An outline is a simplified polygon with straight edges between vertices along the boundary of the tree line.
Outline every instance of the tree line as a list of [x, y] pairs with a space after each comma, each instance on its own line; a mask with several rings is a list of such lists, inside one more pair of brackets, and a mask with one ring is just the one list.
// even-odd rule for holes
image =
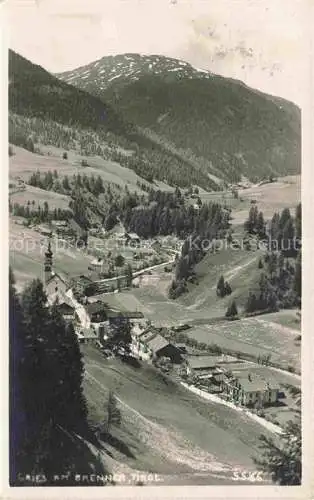
[[56, 305], [47, 308], [47, 298], [40, 280], [35, 280], [25, 288], [20, 297], [16, 291], [13, 273], [10, 269], [9, 282], [9, 359], [10, 393], [10, 485], [19, 485], [19, 476], [44, 474], [47, 479], [47, 485], [53, 484], [53, 477], [57, 474], [69, 474], [69, 479], [66, 484], [77, 484], [74, 480], [74, 474], [98, 473], [104, 472], [103, 468], [86, 449], [77, 438], [77, 434], [87, 436], [89, 432], [87, 421], [87, 407], [82, 388], [83, 372], [83, 363], [76, 335], [72, 324], [66, 323], [59, 313]]
[[14, 203], [9, 199], [9, 213], [15, 216], [25, 217], [29, 222], [38, 223], [49, 222], [53, 220], [69, 220], [73, 215], [70, 209], [65, 209], [57, 208], [51, 209], [47, 201], [44, 202], [42, 207], [39, 203], [37, 206], [34, 200], [31, 203], [30, 199], [25, 206], [16, 202]]
[[301, 307], [302, 262], [301, 248], [302, 226], [302, 211], [301, 204], [297, 205], [294, 218], [291, 214], [289, 209], [285, 209], [280, 213], [275, 213], [270, 222], [269, 229], [267, 237], [269, 242], [268, 250], [264, 256], [258, 260], [258, 266], [261, 272], [256, 292], [250, 290], [245, 309], [248, 314], [257, 311], [275, 311], [281, 308]]

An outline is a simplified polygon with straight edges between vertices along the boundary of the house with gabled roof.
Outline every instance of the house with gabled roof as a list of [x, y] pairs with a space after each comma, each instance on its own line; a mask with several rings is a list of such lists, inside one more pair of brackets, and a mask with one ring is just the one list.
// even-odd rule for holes
[[240, 372], [236, 374], [231, 373], [223, 379], [223, 389], [226, 395], [231, 399], [245, 406], [254, 406], [258, 405], [261, 406], [274, 404], [278, 402], [280, 389], [279, 384], [273, 380], [267, 380], [260, 376], [249, 371], [247, 374], [244, 372]]
[[159, 330], [153, 327], [149, 327], [149, 328], [138, 334], [136, 339], [133, 340], [139, 353], [144, 359], [156, 359], [162, 357], [166, 357], [170, 359], [173, 363], [181, 363], [182, 359], [182, 354], [178, 348], [172, 343], [160, 334]]

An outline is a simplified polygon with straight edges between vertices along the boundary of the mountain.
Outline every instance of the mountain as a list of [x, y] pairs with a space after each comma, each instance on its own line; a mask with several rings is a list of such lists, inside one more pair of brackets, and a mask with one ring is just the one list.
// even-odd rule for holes
[[55, 120], [60, 123], [69, 124], [77, 124], [83, 127], [97, 128], [102, 127], [112, 131], [122, 133], [126, 131], [126, 126], [113, 108], [87, 93], [59, 80], [41, 67], [32, 63], [10, 49], [9, 54], [9, 108], [11, 112], [32, 117]]
[[89, 93], [60, 80], [41, 67], [34, 64], [13, 51], [9, 51], [9, 142], [25, 147], [30, 136], [34, 143], [50, 144], [61, 148], [78, 150], [83, 155], [97, 155], [117, 162], [121, 165], [132, 169], [139, 175], [150, 182], [158, 180], [183, 187], [193, 184], [209, 189], [217, 189], [217, 184], [209, 177], [205, 168], [182, 155], [179, 151], [142, 134], [137, 127], [128, 120], [122, 117], [120, 112], [114, 109], [113, 105], [93, 96]]
[[57, 75], [60, 79], [88, 92], [113, 106], [127, 120], [137, 125], [142, 134], [171, 151], [175, 151], [182, 157], [197, 164], [210, 174], [228, 181], [237, 181], [243, 174], [252, 180], [262, 178], [271, 174], [278, 175], [294, 174], [300, 172], [301, 152], [300, 110], [293, 104], [285, 100], [264, 94], [248, 87], [241, 82], [215, 75], [209, 72], [200, 70], [183, 61], [156, 55], [125, 54], [114, 56], [109, 56], [77, 69]]

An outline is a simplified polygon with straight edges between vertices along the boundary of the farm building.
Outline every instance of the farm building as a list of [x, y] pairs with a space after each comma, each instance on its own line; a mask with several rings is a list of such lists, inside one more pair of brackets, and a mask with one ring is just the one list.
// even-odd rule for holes
[[244, 373], [235, 376], [231, 374], [229, 376], [225, 376], [222, 386], [224, 391], [229, 398], [237, 402], [246, 406], [261, 406], [274, 404], [278, 402], [280, 386], [275, 382], [266, 381], [261, 377], [255, 374], [249, 372], [246, 376]]
[[218, 364], [221, 358], [220, 357], [204, 355], [197, 355], [188, 357], [185, 362], [186, 371], [186, 375], [197, 376], [200, 378], [211, 378], [218, 382], [222, 382], [224, 377], [224, 372], [219, 368]]
[[137, 336], [137, 338], [133, 340], [137, 345], [138, 350], [144, 357], [148, 359], [153, 358], [168, 357], [172, 362], [177, 363], [181, 363], [182, 359], [182, 354], [177, 347], [162, 336], [157, 329], [153, 328], [149, 328]]

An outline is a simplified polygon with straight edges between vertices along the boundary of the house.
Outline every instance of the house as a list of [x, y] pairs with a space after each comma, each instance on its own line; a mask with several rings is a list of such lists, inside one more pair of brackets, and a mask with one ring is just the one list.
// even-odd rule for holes
[[86, 313], [87, 314], [89, 318], [91, 323], [102, 323], [107, 321], [107, 314], [108, 310], [106, 306], [103, 302], [99, 301], [95, 301], [97, 302], [89, 303], [84, 306]]
[[80, 275], [80, 276], [72, 278], [71, 282], [71, 286], [75, 292], [79, 294], [80, 295], [93, 295], [92, 291], [93, 285], [93, 280], [89, 277], [85, 275]]
[[56, 304], [57, 309], [62, 316], [66, 321], [74, 321], [75, 317], [75, 309], [70, 305], [66, 302], [64, 301], [62, 302], [58, 304]]
[[138, 335], [137, 340], [137, 347], [140, 354], [144, 355], [143, 357], [149, 359], [153, 358], [168, 357], [174, 363], [181, 363], [182, 359], [182, 354], [177, 347], [162, 336], [157, 329], [151, 327]]
[[92, 262], [91, 261], [90, 268], [97, 273], [102, 273], [104, 270], [104, 260], [100, 257], [99, 258], [95, 258]]
[[190, 376], [196, 376], [203, 379], [212, 379], [216, 382], [222, 382], [224, 378], [224, 372], [219, 368], [218, 363], [221, 357], [206, 355], [194, 355], [187, 358], [185, 362], [186, 374]]
[[162, 246], [160, 241], [159, 240], [155, 240], [150, 244], [152, 245], [150, 245], [153, 250], [157, 252], [160, 250], [161, 250]]
[[22, 226], [28, 225], [27, 224], [27, 220], [25, 217], [17, 216], [13, 216], [15, 215], [11, 216], [11, 220], [16, 224]]
[[42, 225], [44, 224], [37, 226], [37, 231], [39, 231], [41, 235], [50, 238], [52, 235], [52, 229], [46, 225]]
[[107, 312], [108, 324], [109, 330], [120, 328], [126, 325], [130, 325], [131, 328], [144, 324], [144, 317], [142, 313], [138, 311], [133, 312], [129, 311], [116, 311], [110, 310]]
[[278, 402], [280, 386], [275, 382], [267, 381], [260, 376], [249, 372], [246, 376], [245, 372], [235, 376], [232, 373], [225, 377], [222, 385], [225, 393], [229, 398], [245, 406], [261, 406], [274, 404]]
[[129, 246], [135, 246], [140, 244], [140, 240], [139, 236], [135, 233], [134, 232], [130, 232], [125, 234], [126, 239]]
[[78, 327], [75, 330], [78, 340], [79, 343], [91, 343], [95, 344], [99, 341], [99, 337], [98, 333], [93, 327], [87, 328]]
[[52, 227], [57, 228], [62, 228], [67, 227], [67, 221], [65, 220], [52, 220], [51, 223]]

